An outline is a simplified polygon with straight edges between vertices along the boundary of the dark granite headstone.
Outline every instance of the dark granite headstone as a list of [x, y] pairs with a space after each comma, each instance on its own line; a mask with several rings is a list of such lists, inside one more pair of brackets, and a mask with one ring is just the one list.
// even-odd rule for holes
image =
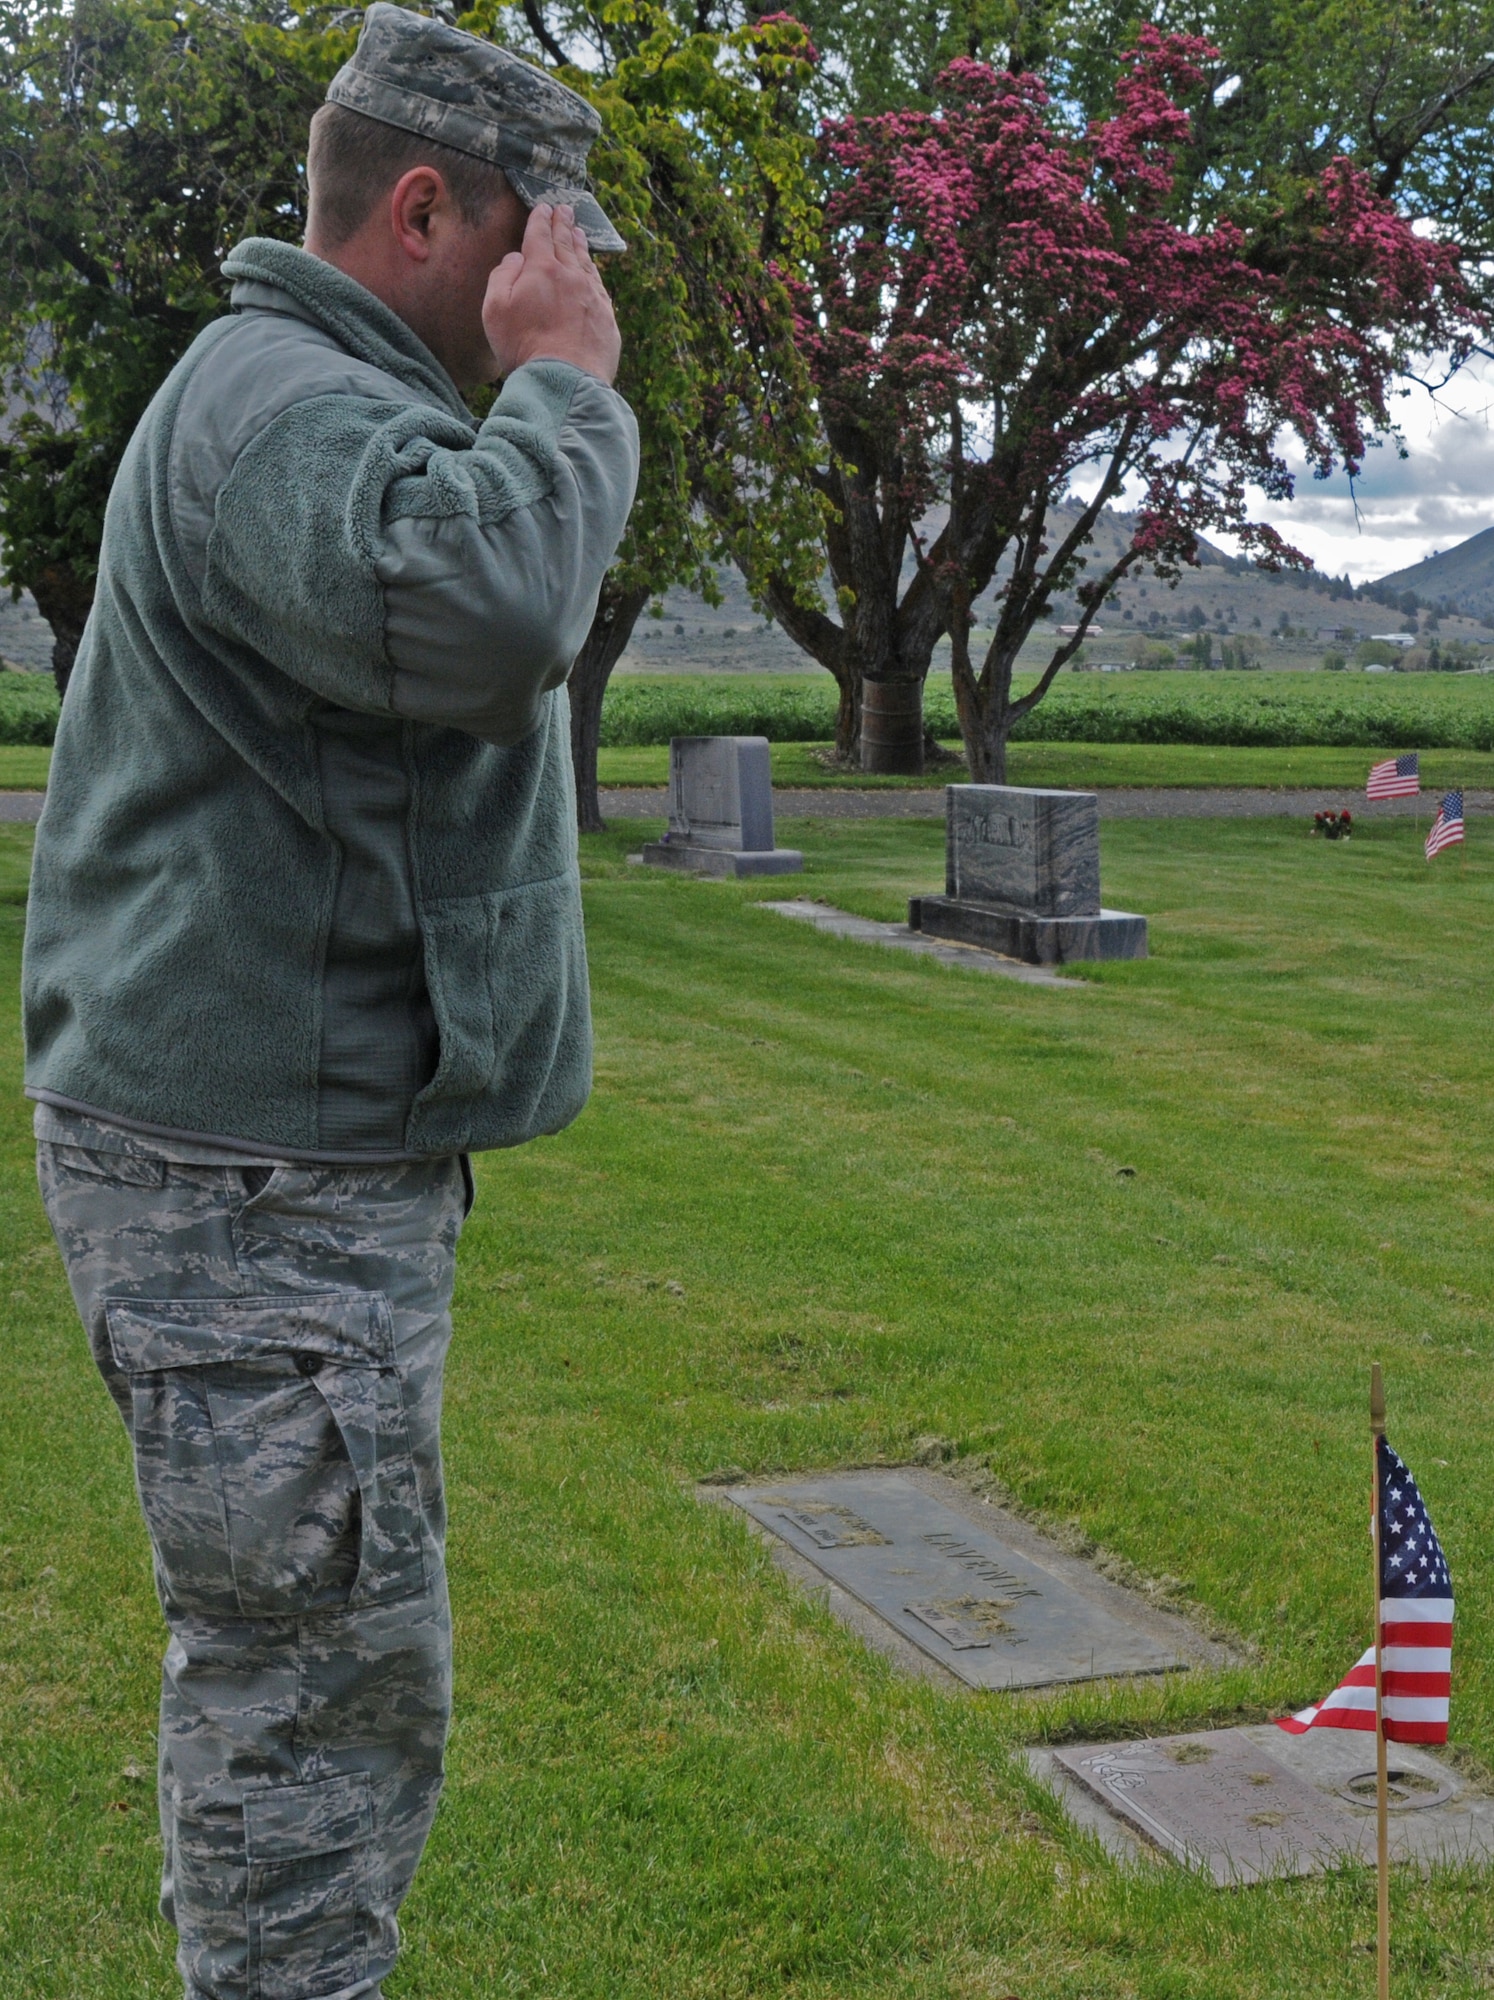
[[1100, 908], [1098, 805], [1094, 794], [1006, 787], [954, 786], [947, 787], [945, 896], [1044, 917], [1090, 916]]
[[673, 737], [670, 746], [669, 829], [661, 841], [645, 844], [642, 857], [648, 865], [719, 876], [795, 873], [803, 866], [802, 853], [774, 847], [769, 743], [765, 737]]
[[1037, 1560], [1038, 1538], [999, 1519], [987, 1527], [930, 1494], [927, 1476], [880, 1468], [729, 1489], [728, 1498], [915, 1648], [971, 1687], [990, 1689], [1042, 1686], [1121, 1675], [1152, 1674], [1187, 1665], [1187, 1631], [1131, 1606], [1125, 1594], [1100, 1578], [1081, 1578], [1080, 1566], [1053, 1549]]
[[1002, 786], [951, 785], [947, 789], [945, 895], [912, 898], [908, 926], [927, 935], [970, 944], [1035, 964], [1147, 956], [1146, 918], [1103, 909], [1100, 902], [1098, 804], [1094, 794]]

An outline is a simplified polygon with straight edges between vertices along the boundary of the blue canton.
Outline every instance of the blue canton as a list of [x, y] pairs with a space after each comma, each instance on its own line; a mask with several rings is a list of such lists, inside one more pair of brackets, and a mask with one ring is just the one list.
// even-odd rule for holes
[[1453, 1593], [1447, 1564], [1416, 1483], [1398, 1455], [1382, 1437], [1380, 1446], [1381, 1590], [1383, 1598], [1451, 1597]]

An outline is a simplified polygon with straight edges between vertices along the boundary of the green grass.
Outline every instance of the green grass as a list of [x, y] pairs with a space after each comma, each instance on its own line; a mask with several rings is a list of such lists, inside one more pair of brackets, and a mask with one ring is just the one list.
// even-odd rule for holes
[[[1364, 749], [1321, 747], [1271, 749], [1167, 744], [1085, 744], [1081, 743], [1016, 743], [1009, 754], [1008, 781], [1020, 785], [1096, 788], [1136, 786], [1362, 788], [1375, 753]], [[821, 758], [829, 745], [775, 742], [772, 747], [773, 783], [781, 787], [841, 789], [917, 789], [965, 779], [964, 768], [941, 767], [916, 778], [878, 777], [827, 770]], [[599, 780], [603, 786], [664, 785], [668, 780], [668, 746], [608, 748], [599, 751]], [[1494, 754], [1467, 750], [1427, 751], [1422, 758], [1423, 783], [1430, 790], [1456, 784], [1473, 787], [1494, 785]], [[959, 741], [949, 740], [943, 747], [958, 754]]]
[[[1363, 1872], [1224, 1895], [1168, 1867], [1117, 1870], [1008, 1761], [1022, 1741], [1265, 1716], [1324, 1693], [1365, 1642], [1366, 1363], [1386, 1364], [1394, 1440], [1420, 1477], [1459, 1583], [1453, 1731], [1471, 1758], [1494, 1765], [1489, 1544], [1494, 1535], [1491, 1052], [1485, 1005], [1494, 851], [1477, 821], [1467, 851], [1424, 864], [1411, 826], [1377, 822], [1346, 845], [1313, 841], [1298, 822], [1112, 822], [1103, 830], [1107, 902], [1151, 915], [1154, 956], [1050, 991], [990, 980], [818, 936], [754, 906], [785, 887], [879, 916], [943, 873], [936, 822], [782, 821], [810, 865], [795, 884], [699, 884], [628, 867], [636, 825], [586, 843], [599, 1065], [593, 1103], [568, 1134], [479, 1164], [480, 1199], [463, 1250], [446, 1424], [459, 1673], [448, 1794], [406, 1918], [407, 1953], [389, 2000], [1000, 2000], [1354, 2000], [1372, 1991], [1373, 1884]], [[0, 2000], [129, 2000], [172, 1993], [167, 1937], [151, 1909], [155, 1852], [148, 1772], [159, 1634], [120, 1427], [89, 1363], [32, 1185], [26, 1113], [13, 1088], [0, 1099], [0, 1255], [7, 1363], [1, 1430]], [[738, 1522], [692, 1497], [703, 1475], [903, 1458], [927, 1438], [991, 1471], [1037, 1514], [1110, 1550], [1238, 1635], [1239, 1669], [1037, 1697], [971, 1697], [904, 1680], [797, 1593]], [[1494, 1965], [1494, 1900], [1481, 1873], [1395, 1876], [1396, 1995], [1472, 2000]], [[5, 977], [14, 984], [27, 830], [0, 826]], [[12, 1079], [18, 1062], [13, 997], [0, 1028]]]
[[[1261, 749], [1183, 745], [1038, 743], [1013, 746], [1008, 776], [1014, 784], [1087, 788], [1150, 786], [1206, 788], [1242, 786], [1362, 788], [1372, 754], [1363, 750], [1325, 748]], [[918, 778], [878, 777], [827, 770], [819, 757], [827, 745], [776, 744], [772, 747], [773, 783], [787, 788], [862, 789], [920, 789], [965, 779], [963, 768], [941, 767]], [[668, 781], [668, 746], [644, 746], [601, 750], [598, 773], [603, 786], [661, 786]], [[1423, 782], [1430, 792], [1451, 785], [1494, 786], [1494, 754], [1469, 751], [1432, 751], [1422, 757]], [[0, 746], [0, 790], [44, 788], [52, 752], [36, 746]], [[944, 747], [958, 752], [957, 740]]]
[[24, 790], [44, 788], [47, 781], [51, 755], [50, 747], [31, 745], [0, 745], [0, 790]]

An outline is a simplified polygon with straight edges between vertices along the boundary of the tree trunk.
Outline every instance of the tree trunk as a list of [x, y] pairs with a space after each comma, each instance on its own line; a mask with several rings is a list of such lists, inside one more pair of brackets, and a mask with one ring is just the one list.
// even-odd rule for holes
[[52, 668], [60, 697], [65, 695], [94, 595], [94, 580], [83, 581], [69, 563], [48, 566], [36, 575], [26, 580], [42, 616], [50, 626], [53, 634]]
[[924, 733], [922, 715], [922, 680], [867, 680], [862, 685], [861, 768], [866, 773], [922, 775], [924, 768]]
[[575, 775], [578, 829], [583, 832], [600, 832], [605, 828], [599, 805], [597, 769], [601, 715], [607, 683], [651, 594], [646, 590], [619, 591], [605, 581], [589, 632], [569, 677], [572, 757]]
[[835, 754], [838, 762], [847, 766], [854, 765], [859, 759], [863, 681], [854, 672], [843, 678], [837, 676], [839, 698], [835, 734]]

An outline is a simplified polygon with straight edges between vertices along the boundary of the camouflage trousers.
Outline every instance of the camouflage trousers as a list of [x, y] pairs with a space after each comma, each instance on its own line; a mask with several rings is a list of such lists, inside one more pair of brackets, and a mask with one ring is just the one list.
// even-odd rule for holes
[[187, 2000], [345, 2000], [377, 1994], [398, 1950], [397, 1910], [410, 1884], [437, 1806], [451, 1695], [439, 1418], [457, 1240], [470, 1199], [466, 1162], [455, 1158], [366, 1169], [185, 1164], [153, 1156], [144, 1141], [133, 1153], [39, 1143], [40, 1187], [97, 1364], [128, 1428], [168, 1634], [158, 1736], [164, 1915], [176, 1926]]

